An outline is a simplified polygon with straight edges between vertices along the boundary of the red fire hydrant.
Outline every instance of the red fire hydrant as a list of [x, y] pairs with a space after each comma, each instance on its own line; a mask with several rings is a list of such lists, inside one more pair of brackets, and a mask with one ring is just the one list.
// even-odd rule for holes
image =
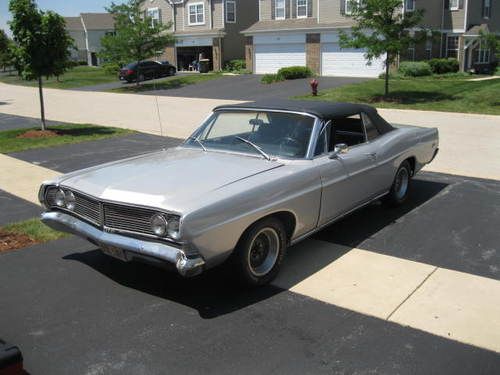
[[318, 87], [319, 83], [317, 79], [312, 79], [310, 83], [312, 94], [313, 96], [317, 96], [318, 92]]

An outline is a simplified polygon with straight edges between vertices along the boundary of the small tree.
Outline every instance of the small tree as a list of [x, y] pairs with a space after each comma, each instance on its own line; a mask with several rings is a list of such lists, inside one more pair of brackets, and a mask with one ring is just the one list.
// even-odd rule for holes
[[13, 59], [12, 54], [13, 43], [12, 41], [7, 35], [4, 30], [0, 29], [0, 67], [5, 71], [7, 67], [11, 66], [13, 64], [12, 59]]
[[13, 18], [10, 24], [15, 43], [14, 52], [14, 64], [18, 70], [18, 74], [24, 79], [31, 80], [38, 80], [41, 114], [41, 130], [46, 130], [42, 77], [60, 76], [67, 68], [70, 55], [69, 49], [74, 44], [65, 29], [65, 20], [60, 16], [52, 11], [44, 12], [39, 10], [33, 0], [11, 0], [9, 6]]
[[140, 1], [134, 0], [129, 0], [128, 3], [118, 5], [113, 3], [106, 10], [113, 15], [115, 22], [115, 33], [104, 36], [101, 40], [102, 49], [99, 55], [108, 63], [116, 65], [118, 67], [131, 61], [135, 61], [139, 62], [155, 55], [157, 51], [162, 50], [168, 45], [174, 41], [173, 35], [167, 31], [170, 29], [171, 24], [162, 25], [161, 22], [156, 22], [142, 11], [140, 7]]
[[485, 46], [495, 55], [497, 59], [500, 59], [500, 37], [495, 34], [490, 32], [480, 31], [480, 35], [479, 39], [481, 44]]
[[362, 48], [366, 50], [365, 56], [370, 63], [374, 59], [385, 55], [385, 96], [389, 95], [389, 73], [390, 65], [394, 63], [399, 55], [411, 46], [421, 42], [427, 37], [425, 32], [411, 34], [409, 30], [417, 28], [423, 16], [423, 10], [415, 10], [411, 12], [403, 12], [403, 0], [350, 0], [347, 5], [350, 11], [348, 15], [356, 22], [352, 28], [350, 35], [340, 32], [340, 47], [345, 48]]

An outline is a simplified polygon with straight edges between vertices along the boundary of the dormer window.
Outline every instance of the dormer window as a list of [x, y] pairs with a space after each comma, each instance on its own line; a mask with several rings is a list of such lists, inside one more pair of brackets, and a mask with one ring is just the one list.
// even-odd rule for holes
[[285, 0], [276, 0], [275, 3], [275, 19], [280, 20], [284, 20], [285, 18]]
[[308, 15], [308, 0], [297, 0], [297, 18], [306, 18]]
[[205, 14], [204, 3], [200, 2], [201, 3], [195, 3], [189, 4], [189, 25], [201, 25], [205, 24]]

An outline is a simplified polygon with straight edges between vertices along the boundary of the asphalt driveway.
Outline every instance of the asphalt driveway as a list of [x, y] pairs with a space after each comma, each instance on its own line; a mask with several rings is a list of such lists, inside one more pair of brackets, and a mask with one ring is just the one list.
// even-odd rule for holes
[[[247, 74], [247, 75], [224, 76], [220, 78], [178, 88], [174, 89], [152, 91], [140, 93], [147, 95], [155, 95], [179, 97], [198, 98], [253, 101], [272, 99], [286, 99], [293, 96], [307, 95], [310, 91], [310, 87], [309, 83], [311, 79], [304, 79], [290, 80], [267, 85], [260, 82], [262, 75]], [[318, 77], [319, 85], [319, 89], [325, 89], [337, 87], [348, 84], [365, 81], [368, 79], [362, 78], [340, 77]]]

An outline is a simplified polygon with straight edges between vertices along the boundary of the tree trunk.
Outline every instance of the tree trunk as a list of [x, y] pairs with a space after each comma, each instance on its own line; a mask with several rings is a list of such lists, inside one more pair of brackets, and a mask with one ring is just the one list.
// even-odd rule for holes
[[42, 76], [38, 77], [39, 95], [40, 100], [41, 118], [41, 130], [44, 131], [46, 130], [45, 114], [44, 101], [43, 95], [42, 80]]
[[388, 55], [387, 54], [386, 63], [385, 81], [384, 96], [387, 97], [388, 97], [389, 93], [389, 77], [390, 63]]

